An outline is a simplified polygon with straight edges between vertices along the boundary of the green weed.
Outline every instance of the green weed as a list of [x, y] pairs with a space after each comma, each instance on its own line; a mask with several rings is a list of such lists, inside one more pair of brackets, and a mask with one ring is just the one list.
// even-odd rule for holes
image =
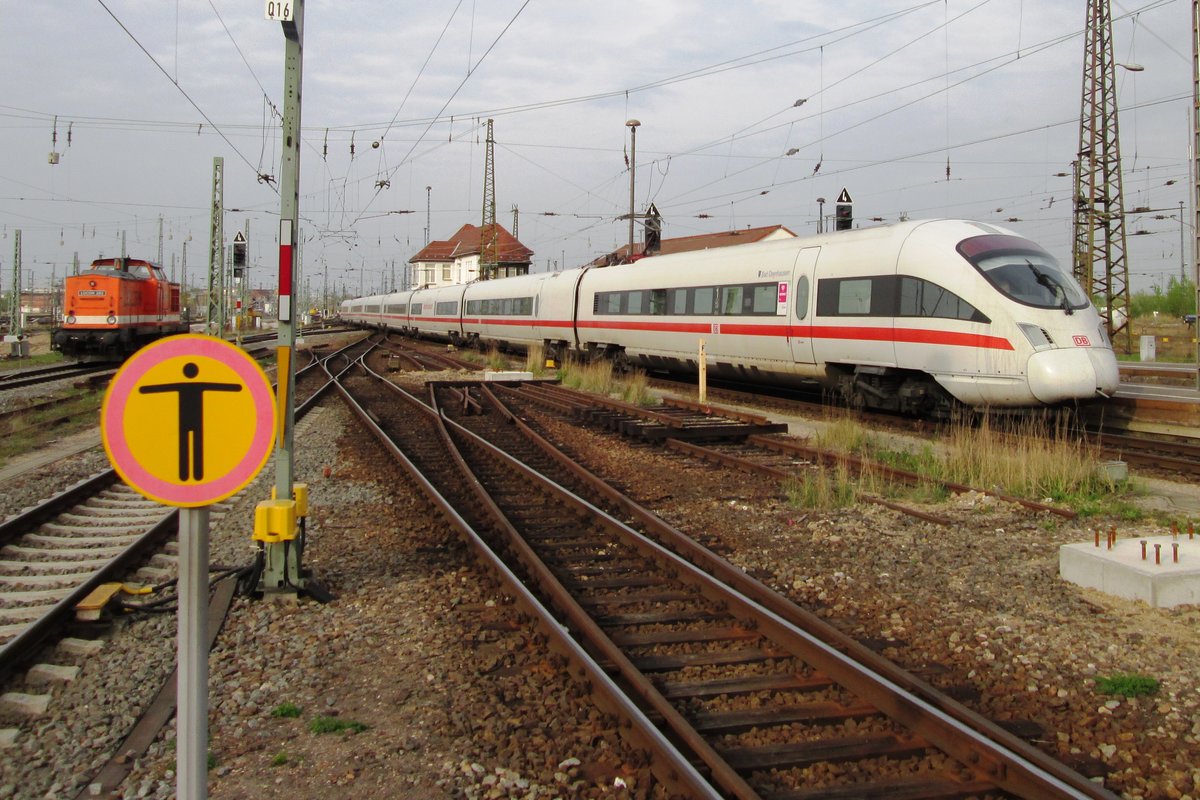
[[279, 718], [297, 718], [301, 716], [301, 708], [290, 702], [285, 702], [271, 710], [271, 716]]
[[349, 731], [360, 733], [367, 730], [367, 726], [360, 722], [328, 716], [318, 716], [309, 723], [310, 731], [317, 734], [334, 733]]
[[1102, 694], [1119, 695], [1128, 698], [1155, 694], [1159, 691], [1160, 684], [1156, 679], [1146, 676], [1135, 674], [1117, 674], [1107, 677], [1096, 678], [1096, 690]]

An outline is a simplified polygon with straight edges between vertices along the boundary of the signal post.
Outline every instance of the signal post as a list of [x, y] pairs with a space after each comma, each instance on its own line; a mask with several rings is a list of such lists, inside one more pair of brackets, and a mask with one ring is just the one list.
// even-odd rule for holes
[[[272, 500], [262, 504], [256, 514], [254, 537], [262, 546], [263, 562], [259, 589], [265, 594], [294, 594], [305, 587], [301, 573], [301, 546], [298, 542], [293, 446], [295, 372], [294, 355], [296, 336], [293, 290], [298, 222], [298, 207], [304, 0], [267, 0], [265, 4], [266, 19], [281, 22], [285, 40], [285, 65], [282, 134], [283, 140], [281, 172], [279, 186], [281, 201], [279, 249], [277, 372], [277, 409], [279, 422], [275, 453], [276, 478]], [[305, 494], [299, 498], [302, 507], [308, 502]]]

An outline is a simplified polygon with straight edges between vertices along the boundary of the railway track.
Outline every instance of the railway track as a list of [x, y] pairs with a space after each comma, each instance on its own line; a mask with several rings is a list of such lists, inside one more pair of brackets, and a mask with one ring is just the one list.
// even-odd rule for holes
[[[101, 584], [123, 581], [137, 567], [155, 562], [173, 576], [174, 540], [178, 529], [177, 510], [143, 498], [120, 482], [115, 470], [109, 469], [68, 489], [0, 524], [0, 679], [24, 664], [74, 617], [77, 605]], [[296, 373], [296, 419], [301, 419], [331, 385], [331, 377], [316, 358]], [[340, 351], [325, 358], [356, 357], [367, 346], [358, 342], [346, 354]], [[232, 501], [213, 506], [214, 523], [224, 513]]]
[[100, 373], [108, 372], [109, 376], [116, 371], [113, 366], [105, 364], [81, 364], [69, 363], [47, 367], [0, 373], [0, 392], [57, 381], [89, 376], [100, 377]]
[[632, 739], [650, 752], [655, 773], [671, 790], [697, 797], [785, 798], [906, 797], [1108, 797], [1112, 795], [812, 617], [592, 477], [525, 427], [485, 388], [433, 385], [425, 403], [369, 373], [345, 377], [338, 386], [364, 421], [503, 576], [523, 605], [539, 616], [541, 630], [590, 683], [602, 708], [619, 715]]
[[[1161, 473], [1190, 477], [1200, 475], [1200, 442], [1191, 437], [1140, 434], [1131, 435], [1124, 424], [1095, 424], [1086, 426], [1067, 410], [1068, 426], [1096, 445], [1098, 455], [1106, 459], [1117, 459]], [[817, 417], [828, 412], [830, 405], [816, 400], [805, 400], [787, 393], [783, 395], [743, 391], [722, 385], [708, 389], [711, 396], [729, 402]], [[934, 423], [872, 412], [858, 412], [872, 424], [926, 436], [934, 433], [941, 427]], [[655, 384], [667, 389], [677, 390], [680, 382], [656, 379]], [[1051, 420], [1046, 427], [1052, 431], [1060, 429], [1060, 425]], [[1008, 418], [999, 416], [996, 425], [1007, 425]]]
[[480, 365], [465, 360], [452, 355], [447, 351], [439, 352], [426, 347], [418, 347], [407, 341], [395, 336], [384, 334], [379, 341], [379, 349], [372, 356], [373, 360], [381, 358], [387, 362], [383, 365], [389, 370], [422, 371], [465, 370], [473, 371], [479, 369]]

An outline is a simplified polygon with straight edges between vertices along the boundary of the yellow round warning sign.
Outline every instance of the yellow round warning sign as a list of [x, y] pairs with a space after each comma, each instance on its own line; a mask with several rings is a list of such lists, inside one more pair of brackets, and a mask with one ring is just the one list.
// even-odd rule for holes
[[111, 462], [126, 483], [145, 496], [168, 505], [194, 507], [216, 503], [240, 491], [258, 474], [272, 450], [277, 420], [273, 393], [268, 379], [256, 362], [240, 348], [219, 338], [190, 334], [162, 339], [136, 352], [118, 371], [107, 390], [101, 415], [103, 441]]

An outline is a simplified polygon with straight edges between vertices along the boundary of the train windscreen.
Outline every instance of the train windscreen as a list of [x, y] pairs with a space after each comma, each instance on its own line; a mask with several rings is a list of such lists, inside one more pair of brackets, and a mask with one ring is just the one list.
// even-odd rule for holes
[[1000, 235], [984, 235], [960, 241], [957, 249], [995, 288], [1007, 297], [1023, 304], [1038, 308], [1060, 308], [1067, 312], [1086, 307], [1088, 303], [1087, 295], [1072, 275], [1062, 269], [1054, 257], [1031, 241], [1016, 236]]

